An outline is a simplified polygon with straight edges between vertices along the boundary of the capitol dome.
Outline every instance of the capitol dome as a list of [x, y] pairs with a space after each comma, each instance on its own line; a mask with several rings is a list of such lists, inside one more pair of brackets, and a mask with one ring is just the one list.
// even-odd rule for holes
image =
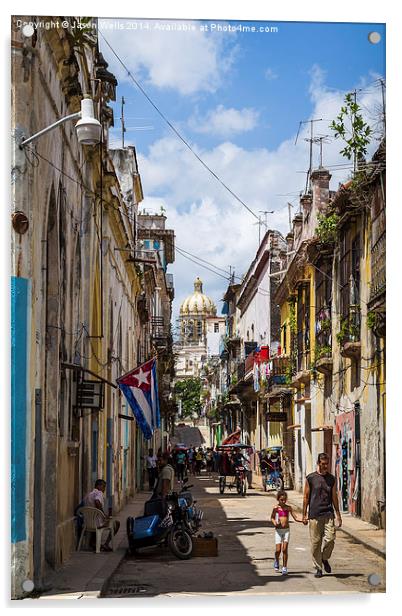
[[191, 315], [196, 316], [202, 315], [203, 316], [216, 316], [216, 307], [211, 298], [204, 294], [202, 288], [202, 281], [198, 276], [194, 282], [194, 292], [185, 299], [181, 305], [180, 310], [180, 315], [183, 316]]

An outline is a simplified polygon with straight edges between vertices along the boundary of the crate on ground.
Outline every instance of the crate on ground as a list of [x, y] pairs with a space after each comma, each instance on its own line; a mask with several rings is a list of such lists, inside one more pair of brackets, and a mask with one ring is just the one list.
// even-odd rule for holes
[[217, 538], [192, 537], [193, 545], [192, 557], [203, 557], [218, 556], [218, 542]]

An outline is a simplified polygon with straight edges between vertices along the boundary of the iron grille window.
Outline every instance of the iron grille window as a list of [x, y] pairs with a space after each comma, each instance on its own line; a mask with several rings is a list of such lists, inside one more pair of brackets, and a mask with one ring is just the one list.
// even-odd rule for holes
[[350, 249], [350, 230], [348, 229], [343, 234], [341, 239], [340, 252], [340, 292], [341, 316], [346, 319], [349, 315], [350, 295], [349, 291], [351, 258]]
[[315, 330], [317, 345], [322, 348], [332, 346], [331, 306], [332, 284], [332, 263], [327, 261], [318, 264], [316, 272], [315, 287], [315, 294], [316, 316]]
[[360, 339], [360, 257], [361, 253], [360, 242], [360, 234], [356, 232], [353, 236], [349, 228], [343, 235], [341, 242], [340, 275], [341, 295], [341, 317], [347, 325], [347, 335], [346, 339], [350, 341], [355, 341]]
[[298, 290], [297, 307], [297, 371], [301, 371], [303, 362], [303, 353], [304, 349], [303, 340], [304, 311], [303, 300], [303, 290], [301, 285]]

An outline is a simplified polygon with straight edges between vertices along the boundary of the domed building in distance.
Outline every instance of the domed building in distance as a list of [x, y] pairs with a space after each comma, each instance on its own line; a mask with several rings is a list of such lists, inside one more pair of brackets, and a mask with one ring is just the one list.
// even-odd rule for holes
[[199, 376], [202, 365], [209, 357], [219, 355], [219, 341], [225, 330], [225, 317], [217, 315], [217, 309], [211, 298], [204, 294], [202, 281], [198, 276], [194, 282], [194, 290], [181, 304], [179, 317], [180, 327], [180, 342], [175, 345], [175, 351], [177, 355], [176, 370], [176, 379]]

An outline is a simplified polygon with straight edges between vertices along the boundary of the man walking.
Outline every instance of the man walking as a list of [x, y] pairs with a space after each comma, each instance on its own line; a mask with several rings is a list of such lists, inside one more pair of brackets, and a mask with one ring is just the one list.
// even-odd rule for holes
[[328, 472], [329, 464], [329, 456], [325, 453], [319, 453], [317, 462], [318, 466], [317, 471], [307, 476], [304, 489], [303, 510], [303, 523], [309, 525], [311, 548], [313, 562], [316, 569], [315, 578], [322, 578], [322, 566], [327, 573], [331, 572], [329, 561], [334, 547], [335, 539], [334, 510], [335, 509], [338, 527], [342, 526], [342, 521], [339, 508], [335, 477]]

